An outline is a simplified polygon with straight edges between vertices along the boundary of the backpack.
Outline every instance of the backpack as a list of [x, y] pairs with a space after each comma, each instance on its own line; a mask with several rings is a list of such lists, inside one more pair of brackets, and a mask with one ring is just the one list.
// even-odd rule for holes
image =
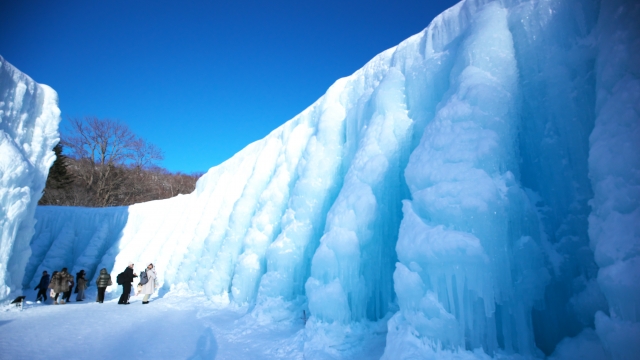
[[118, 274], [116, 278], [116, 281], [118, 285], [123, 285], [124, 283], [124, 272], [123, 272], [119, 274]]
[[147, 283], [148, 283], [148, 277], [146, 271], [147, 270], [140, 272], [140, 279], [139, 284], [144, 285]]

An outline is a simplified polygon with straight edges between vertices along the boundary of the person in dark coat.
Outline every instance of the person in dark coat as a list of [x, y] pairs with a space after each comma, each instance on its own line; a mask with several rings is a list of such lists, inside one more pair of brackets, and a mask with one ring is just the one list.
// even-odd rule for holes
[[74, 278], [71, 274], [68, 274], [69, 282], [69, 286], [68, 290], [63, 293], [63, 301], [70, 302], [71, 293], [72, 293], [74, 286], [75, 283]]
[[123, 292], [119, 300], [118, 304], [129, 304], [129, 298], [131, 290], [132, 283], [137, 276], [133, 269], [134, 265], [133, 263], [129, 263], [129, 265], [124, 271], [121, 275], [122, 276], [122, 280]]
[[37, 296], [36, 301], [40, 301], [41, 297], [43, 300], [41, 301], [45, 302], [47, 300], [47, 296], [46, 294], [49, 286], [50, 280], [50, 278], [48, 273], [45, 269], [45, 271], [43, 271], [41, 279], [39, 283], [34, 290], [39, 290]]
[[87, 281], [85, 277], [85, 270], [82, 270], [76, 274], [76, 286], [75, 293], [77, 293], [76, 300], [77, 301], [83, 301], [85, 298], [84, 292], [87, 287]]
[[108, 272], [106, 268], [104, 268], [100, 270], [100, 272], [99, 276], [96, 280], [96, 287], [97, 285], [98, 291], [97, 302], [102, 303], [103, 303], [106, 289], [108, 286], [112, 285], [112, 282], [111, 277]]

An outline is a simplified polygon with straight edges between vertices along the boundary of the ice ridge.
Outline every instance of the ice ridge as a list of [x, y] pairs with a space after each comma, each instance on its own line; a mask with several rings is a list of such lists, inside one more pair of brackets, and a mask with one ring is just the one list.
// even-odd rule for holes
[[11, 293], [20, 292], [24, 274], [24, 270], [31, 253], [29, 244], [34, 232], [34, 215], [37, 203], [41, 196], [44, 188], [49, 168], [54, 160], [53, 146], [59, 141], [58, 126], [60, 119], [57, 94], [48, 86], [39, 84], [18, 70], [0, 56], [0, 300], [7, 298]]

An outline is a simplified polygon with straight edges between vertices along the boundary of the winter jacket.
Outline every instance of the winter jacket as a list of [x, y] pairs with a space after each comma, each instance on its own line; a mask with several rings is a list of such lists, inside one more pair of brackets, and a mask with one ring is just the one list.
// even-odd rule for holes
[[150, 295], [154, 293], [155, 291], [156, 274], [155, 269], [148, 269], [146, 270], [148, 281], [146, 284], [142, 285], [142, 289], [141, 294]]
[[132, 268], [128, 267], [124, 270], [123, 275], [122, 282], [126, 284], [127, 283], [131, 284], [136, 276], [137, 278], [137, 275], [134, 275], [133, 270]]
[[84, 269], [76, 274], [76, 287], [74, 292], [78, 294], [78, 290], [83, 290], [87, 288], [87, 281], [85, 277], [86, 273], [85, 275]]
[[77, 289], [80, 290], [85, 290], [87, 287], [87, 280], [86, 280], [83, 275], [82, 277], [78, 277], [77, 282]]
[[38, 289], [42, 290], [46, 290], [48, 288], [50, 281], [50, 277], [48, 274], [42, 276], [41, 279], [39, 283], [34, 290]]
[[58, 274], [58, 271], [54, 271], [51, 276], [51, 280], [48, 287], [49, 289], [53, 290], [54, 286], [54, 284], [53, 279], [56, 278], [56, 274]]
[[112, 285], [111, 276], [110, 276], [105, 268], [102, 268], [100, 272], [99, 276], [96, 281], [96, 286], [102, 288], [102, 287], [106, 288], [108, 286]]
[[53, 289], [55, 293], [61, 293], [69, 291], [69, 290], [72, 285], [74, 281], [73, 277], [67, 272], [59, 272], [50, 280], [53, 285], [52, 289]]

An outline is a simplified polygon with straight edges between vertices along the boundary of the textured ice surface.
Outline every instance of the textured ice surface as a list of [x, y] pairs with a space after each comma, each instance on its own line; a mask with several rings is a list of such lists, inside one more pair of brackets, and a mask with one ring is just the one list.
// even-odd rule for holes
[[300, 114], [202, 177], [193, 193], [171, 199], [106, 210], [38, 208], [38, 223], [23, 284], [35, 287], [38, 271], [64, 266], [93, 273], [104, 266], [115, 276], [132, 260], [139, 269], [152, 261], [157, 267], [163, 293], [176, 286], [186, 286], [220, 304], [246, 305], [258, 322], [297, 321], [304, 311], [311, 316], [306, 325], [305, 357], [312, 358], [349, 356], [367, 335], [387, 328], [385, 359], [472, 358], [513, 355], [571, 357], [575, 354], [629, 359], [636, 353], [640, 328], [640, 157], [639, 6], [635, 1], [559, 0], [527, 1], [466, 0], [441, 14], [422, 32], [375, 57], [361, 69], [331, 86], [325, 95]]
[[58, 127], [60, 111], [57, 105], [57, 94], [49, 86], [38, 84], [10, 64], [0, 56], [0, 300], [5, 299], [11, 292], [20, 291], [26, 263], [30, 255], [29, 242], [34, 232], [34, 214], [37, 203], [42, 194], [49, 168], [55, 159], [52, 149], [58, 141]]
[[597, 281], [609, 305], [608, 309], [598, 312], [595, 319], [596, 331], [606, 350], [615, 358], [629, 359], [640, 356], [640, 264], [640, 25], [640, 3], [626, 4], [620, 1], [603, 2], [601, 9], [601, 18], [614, 18], [616, 21], [599, 21], [597, 32], [597, 42], [600, 50], [596, 58], [596, 81], [595, 126], [589, 138], [589, 176], [592, 182], [594, 196], [590, 203], [592, 211], [589, 217], [589, 234], [591, 246], [595, 253], [595, 260], [599, 268]]

